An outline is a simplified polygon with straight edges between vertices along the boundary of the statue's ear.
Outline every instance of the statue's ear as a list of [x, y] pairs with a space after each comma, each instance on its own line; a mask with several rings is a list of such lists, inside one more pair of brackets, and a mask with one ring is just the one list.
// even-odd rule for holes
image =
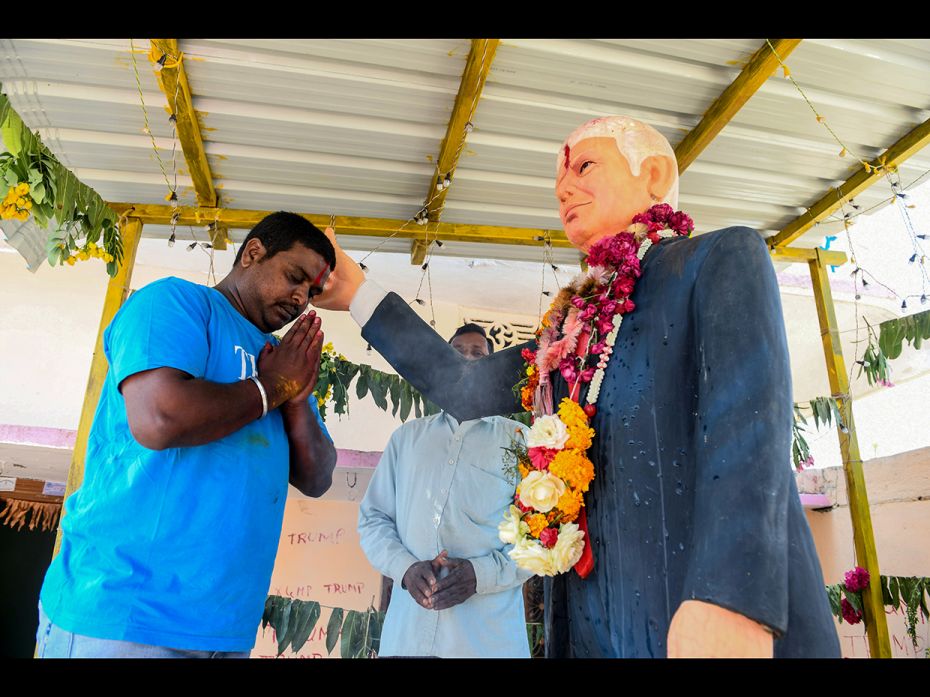
[[654, 155], [645, 158], [641, 165], [641, 175], [646, 177], [647, 190], [654, 200], [664, 200], [671, 189], [678, 175], [676, 161], [668, 156]]

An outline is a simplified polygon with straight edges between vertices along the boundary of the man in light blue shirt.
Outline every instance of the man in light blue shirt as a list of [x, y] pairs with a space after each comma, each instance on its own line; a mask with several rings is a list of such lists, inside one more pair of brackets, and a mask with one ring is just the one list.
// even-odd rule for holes
[[[361, 546], [372, 565], [395, 582], [381, 637], [380, 656], [493, 657], [530, 657], [521, 585], [533, 575], [518, 567], [507, 554], [507, 548], [498, 537], [498, 524], [513, 501], [514, 485], [504, 473], [504, 450], [523, 427], [519, 422], [497, 416], [459, 423], [445, 412], [408, 422], [392, 434], [360, 507], [359, 526]], [[480, 325], [467, 324], [457, 330], [450, 342], [465, 358], [478, 359], [494, 349]]]
[[[307, 495], [320, 496], [330, 487], [336, 454], [313, 397], [323, 339], [319, 317], [301, 315], [335, 264], [333, 246], [320, 230], [298, 215], [281, 212], [266, 217], [246, 236], [231, 272], [214, 289], [175, 278], [161, 279], [132, 294], [106, 330], [103, 342], [109, 368], [89, 436], [83, 485], [66, 501], [61, 550], [49, 568], [40, 594], [39, 657], [245, 657], [254, 643], [269, 584], [278, 543], [289, 482]], [[270, 333], [297, 319], [280, 343]]]

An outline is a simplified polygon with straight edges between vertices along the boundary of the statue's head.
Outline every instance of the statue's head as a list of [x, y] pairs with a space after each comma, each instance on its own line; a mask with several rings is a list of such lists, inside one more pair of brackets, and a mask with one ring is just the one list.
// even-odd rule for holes
[[633, 216], [658, 203], [665, 202], [677, 209], [678, 189], [678, 169], [674, 151], [664, 136], [651, 126], [626, 116], [611, 116], [592, 119], [575, 130], [562, 145], [558, 156], [556, 186], [560, 215], [566, 235], [574, 246], [584, 252], [599, 239], [630, 227]]

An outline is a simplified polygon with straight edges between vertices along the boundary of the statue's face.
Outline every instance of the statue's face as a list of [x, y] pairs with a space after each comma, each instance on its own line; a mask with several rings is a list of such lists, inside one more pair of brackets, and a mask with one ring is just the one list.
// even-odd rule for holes
[[598, 240], [626, 229], [631, 223], [634, 215], [648, 209], [653, 202], [650, 196], [646, 168], [641, 168], [640, 176], [633, 176], [626, 158], [619, 150], [614, 139], [607, 137], [592, 137], [580, 141], [568, 152], [568, 168], [564, 167], [566, 154], [562, 153], [556, 184], [556, 195], [559, 201], [559, 211], [565, 233], [569, 240], [576, 248], [585, 251]]

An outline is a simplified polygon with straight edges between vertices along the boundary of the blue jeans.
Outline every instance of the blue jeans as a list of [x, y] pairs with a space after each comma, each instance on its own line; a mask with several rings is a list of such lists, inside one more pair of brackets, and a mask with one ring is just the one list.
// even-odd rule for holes
[[53, 624], [39, 603], [39, 623], [36, 637], [38, 658], [248, 658], [250, 652], [231, 652], [175, 649], [167, 647], [142, 644], [128, 641], [101, 639], [69, 632]]

